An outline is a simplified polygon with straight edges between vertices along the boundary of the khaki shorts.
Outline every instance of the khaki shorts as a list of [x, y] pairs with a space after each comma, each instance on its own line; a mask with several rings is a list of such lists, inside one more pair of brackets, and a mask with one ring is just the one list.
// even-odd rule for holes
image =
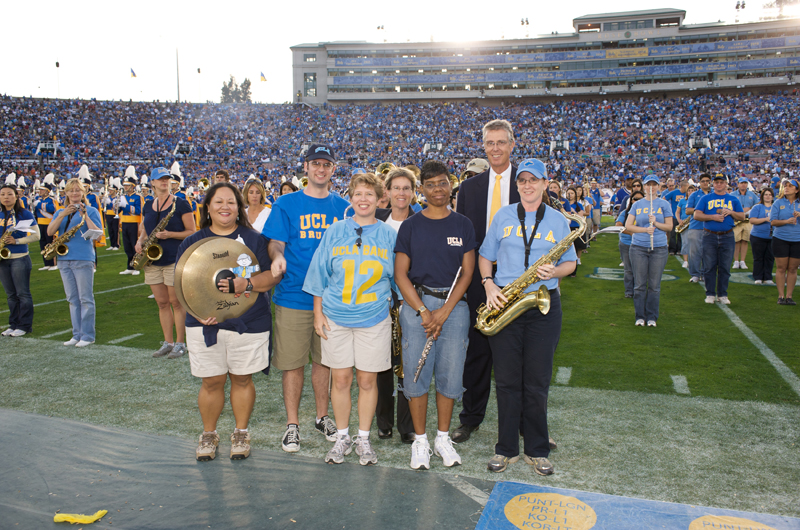
[[207, 347], [204, 340], [202, 327], [186, 327], [186, 335], [192, 376], [203, 378], [219, 376], [229, 373], [236, 375], [249, 375], [260, 371], [269, 366], [269, 341], [270, 332], [240, 334], [235, 331], [220, 329], [217, 335], [217, 343], [213, 346]]
[[322, 365], [320, 338], [316, 334], [314, 330], [312, 310], [300, 310], [283, 307], [274, 303], [275, 319], [275, 350], [272, 365], [279, 370], [293, 370], [304, 366], [308, 363], [310, 351], [312, 361]]
[[369, 328], [353, 328], [341, 326], [328, 319], [329, 330], [325, 330], [328, 340], [321, 339], [322, 358], [323, 364], [331, 368], [349, 368], [354, 367], [363, 372], [381, 372], [391, 368], [390, 352], [391, 348], [391, 319], [388, 315], [383, 321]]
[[144, 270], [145, 276], [145, 284], [150, 285], [154, 285], [163, 284], [170, 287], [174, 286], [174, 278], [175, 264], [160, 266], [151, 265], [145, 266]]
[[734, 237], [736, 242], [744, 241], [749, 242], [750, 238], [750, 234], [752, 226], [749, 222], [745, 222], [733, 228]]

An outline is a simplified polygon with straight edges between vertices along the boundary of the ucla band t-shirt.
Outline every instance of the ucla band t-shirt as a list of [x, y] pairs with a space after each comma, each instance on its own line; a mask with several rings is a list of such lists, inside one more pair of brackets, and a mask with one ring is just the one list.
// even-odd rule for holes
[[[702, 189], [698, 189], [688, 197], [686, 208], [687, 209], [691, 208], [696, 210], [698, 202], [701, 199], [708, 194], [702, 191]], [[692, 219], [689, 224], [689, 230], [702, 230], [704, 227], [702, 222], [695, 219], [692, 214]]]
[[273, 206], [262, 233], [267, 238], [286, 243], [284, 254], [286, 261], [286, 272], [275, 289], [274, 300], [276, 304], [292, 309], [305, 310], [313, 310], [313, 296], [303, 291], [303, 284], [311, 261], [325, 232], [333, 223], [344, 218], [344, 213], [350, 203], [338, 195], [331, 193], [324, 199], [309, 197], [302, 190], [279, 197]]
[[765, 239], [771, 239], [770, 220], [769, 222], [771, 208], [759, 203], [754, 206], [750, 211], [750, 219], [761, 219], [765, 218], [768, 219], [766, 222], [752, 225], [750, 236]]
[[[800, 201], [796, 200], [791, 204], [786, 198], [781, 198], [774, 201], [770, 215], [770, 221], [775, 220], [786, 220], [791, 218], [795, 210], [800, 211]], [[773, 232], [773, 237], [785, 241], [792, 242], [796, 242], [800, 241], [800, 219], [798, 219], [798, 223], [793, 225], [790, 224], [774, 227]]]
[[[85, 222], [71, 239], [67, 243], [69, 251], [67, 255], [58, 257], [59, 261], [95, 261], [95, 250], [93, 241], [84, 239], [83, 236], [89, 228]], [[64, 235], [66, 232], [80, 224], [82, 220], [82, 216], [76, 212], [71, 215], [65, 215], [62, 219], [58, 231], [59, 236]], [[86, 206], [86, 211], [89, 218], [96, 226], [101, 227], [100, 215], [97, 209], [90, 206]]]
[[[647, 199], [640, 199], [634, 203], [629, 213], [635, 217], [634, 225], [638, 227], [650, 227], [649, 219], [651, 202]], [[673, 216], [673, 212], [669, 202], [663, 199], [653, 199], [652, 204], [654, 214], [658, 223], [664, 223], [666, 219], [671, 219]], [[650, 247], [650, 235], [646, 233], [634, 233], [632, 236], [632, 245]], [[667, 246], [667, 238], [666, 234], [663, 230], [656, 228], [653, 235], [653, 246], [658, 247]]]
[[[619, 242], [624, 245], [630, 246], [632, 241], [632, 234], [627, 234], [623, 232], [619, 232]], [[616, 220], [616, 222], [622, 223], [622, 225], [624, 228], [628, 213], [625, 209], [621, 209], [621, 210]]]
[[471, 221], [467, 217], [452, 211], [444, 219], [430, 219], [422, 213], [416, 214], [405, 220], [398, 231], [395, 252], [407, 254], [411, 261], [408, 277], [412, 282], [432, 288], [449, 288], [453, 283], [456, 273], [461, 266], [464, 254], [475, 249], [477, 245], [474, 228]]
[[361, 236], [357, 232], [359, 225], [352, 219], [347, 219], [333, 224], [325, 233], [308, 269], [303, 288], [309, 295], [322, 297], [323, 313], [338, 325], [346, 327], [372, 327], [387, 318], [392, 299], [391, 290], [397, 290], [393, 280], [394, 272], [394, 248], [397, 235], [394, 229], [381, 221], [361, 227]]
[[[518, 215], [517, 203], [502, 207], [496, 214], [480, 249], [480, 255], [490, 261], [497, 261], [497, 271], [495, 277], [496, 285], [503, 287], [520, 277], [525, 271], [525, 247]], [[569, 221], [559, 212], [548, 206], [532, 242], [528, 266], [532, 265], [541, 257], [552, 250], [555, 245], [570, 234]], [[525, 292], [532, 292], [544, 284], [548, 290], [557, 288], [558, 279], [554, 278], [544, 282], [538, 281], [527, 288]], [[526, 212], [525, 220], [526, 236], [530, 237], [536, 222], [536, 212]], [[568, 261], [577, 261], [577, 255], [573, 244], [561, 257], [555, 265]]]
[[[736, 197], [730, 194], [719, 195], [712, 192], [698, 200], [694, 209], [708, 215], [713, 215], [717, 214], [717, 210], [725, 208], [737, 212], [743, 212], [742, 205]], [[706, 221], [702, 223], [704, 229], [716, 232], [725, 232], [731, 230], [735, 222], [734, 218], [728, 214], [722, 222], [712, 221]]]

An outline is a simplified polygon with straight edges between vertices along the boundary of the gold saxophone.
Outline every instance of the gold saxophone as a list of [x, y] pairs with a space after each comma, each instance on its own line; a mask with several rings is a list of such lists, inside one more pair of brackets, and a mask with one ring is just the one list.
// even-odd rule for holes
[[156, 234], [162, 232], [173, 215], [175, 211], [177, 203], [177, 199], [173, 199], [173, 205], [169, 212], [160, 222], [149, 235], [148, 238], [142, 246], [142, 252], [136, 254], [131, 261], [131, 266], [136, 270], [140, 271], [146, 266], [160, 259], [163, 254], [163, 248], [157, 242], [157, 238]]
[[549, 263], [554, 263], [572, 246], [573, 242], [585, 232], [586, 222], [582, 216], [566, 212], [556, 199], [556, 206], [566, 218], [579, 224], [578, 228], [571, 231], [569, 235], [559, 242], [546, 254], [541, 257], [533, 264], [518, 278], [504, 287], [501, 292], [506, 297], [507, 301], [502, 309], [490, 309], [486, 304], [482, 304], [478, 309], [477, 319], [475, 327], [483, 334], [489, 336], [495, 335], [523, 313], [534, 307], [538, 308], [542, 314], [548, 314], [550, 307], [550, 298], [548, 289], [543, 285], [536, 291], [525, 294], [525, 289], [539, 280], [537, 273], [540, 266]]
[[690, 223], [693, 218], [692, 215], [688, 216], [680, 222], [678, 226], [676, 227], [675, 232], [679, 234], [683, 233], [689, 226]]
[[11, 256], [11, 252], [7, 247], [6, 249], [7, 241], [14, 230], [16, 222], [14, 214], [12, 213], [11, 217], [6, 223], [5, 231], [0, 239], [0, 259], [7, 259]]
[[41, 253], [47, 261], [48, 260], [52, 259], [57, 255], [61, 257], [68, 255], [69, 249], [67, 244], [78, 231], [85, 223], [86, 218], [82, 216], [80, 223], [71, 229], [67, 230], [64, 234], [56, 238], [41, 251]]

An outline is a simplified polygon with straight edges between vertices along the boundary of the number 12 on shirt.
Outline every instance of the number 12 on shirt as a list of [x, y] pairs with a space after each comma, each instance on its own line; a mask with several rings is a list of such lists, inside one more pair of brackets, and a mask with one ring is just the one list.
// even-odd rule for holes
[[[357, 289], [355, 303], [359, 304], [377, 301], [377, 295], [374, 293], [365, 293], [365, 291], [377, 283], [383, 272], [383, 266], [378, 260], [365, 260], [359, 267], [358, 274], [370, 277]], [[355, 281], [355, 260], [343, 260], [342, 265], [345, 271], [345, 275], [344, 286], [342, 292], [342, 303], [349, 306], [352, 302], [352, 294]]]

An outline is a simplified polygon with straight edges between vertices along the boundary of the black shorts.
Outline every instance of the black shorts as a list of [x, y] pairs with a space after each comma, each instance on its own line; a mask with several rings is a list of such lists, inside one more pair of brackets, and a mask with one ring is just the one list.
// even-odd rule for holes
[[[583, 233], [580, 238], [579, 236], [574, 242], [574, 246], [576, 250], [577, 251], [581, 251], [586, 249], [587, 247], [586, 243], [583, 240]], [[579, 229], [579, 227], [575, 227], [577, 228], [571, 228], [571, 231], [575, 231]]]
[[773, 254], [776, 259], [785, 258], [800, 259], [800, 242], [792, 242], [773, 237], [772, 240], [772, 248]]

